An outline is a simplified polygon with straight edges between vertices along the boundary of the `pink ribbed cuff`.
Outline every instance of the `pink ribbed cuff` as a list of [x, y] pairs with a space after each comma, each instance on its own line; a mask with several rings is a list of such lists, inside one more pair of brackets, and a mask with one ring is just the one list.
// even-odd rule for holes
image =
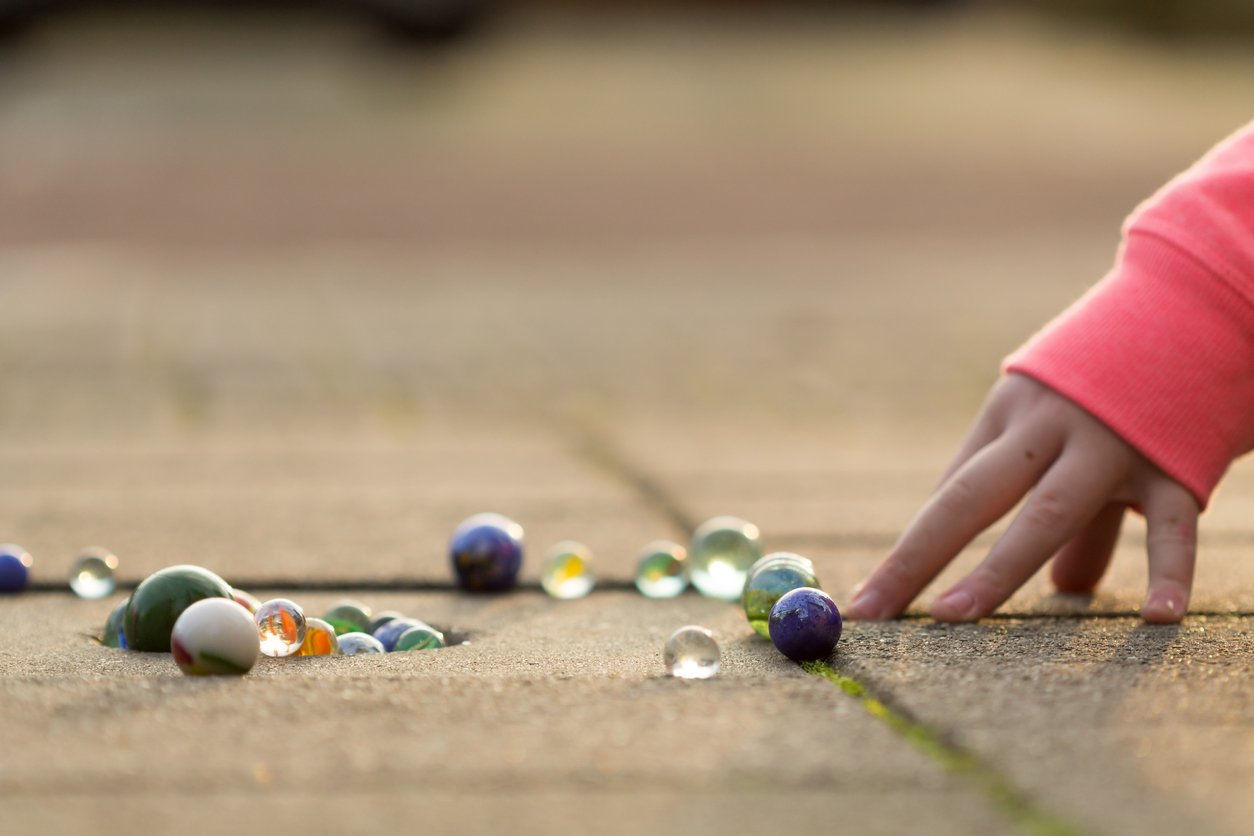
[[1157, 236], [1131, 231], [1121, 260], [1109, 276], [1007, 360], [1004, 370], [1030, 376], [1076, 402], [1190, 491], [1203, 507], [1232, 460], [1254, 446], [1254, 305], [1192, 257]]

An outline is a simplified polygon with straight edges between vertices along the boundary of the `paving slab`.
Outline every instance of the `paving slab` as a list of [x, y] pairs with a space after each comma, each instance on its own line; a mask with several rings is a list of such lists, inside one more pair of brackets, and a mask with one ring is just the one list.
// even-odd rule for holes
[[[484, 598], [436, 593], [359, 595], [375, 606], [412, 612], [470, 641], [444, 650], [382, 656], [263, 661], [244, 679], [197, 680], [180, 675], [169, 654], [140, 654], [101, 648], [89, 640], [113, 602], [82, 602], [63, 595], [35, 594], [0, 601], [0, 622], [13, 639], [0, 654], [0, 711], [8, 731], [0, 772], [0, 796], [19, 821], [85, 826], [107, 793], [111, 809], [139, 811], [159, 822], [177, 816], [187, 803], [244, 807], [275, 799], [296, 825], [346, 819], [375, 797], [387, 797], [382, 822], [413, 810], [411, 796], [432, 804], [434, 818], [456, 832], [471, 832], [519, 805], [523, 829], [579, 827], [601, 809], [621, 810], [609, 832], [719, 832], [746, 825], [743, 815], [768, 826], [775, 805], [788, 806], [781, 821], [801, 823], [835, 806], [866, 821], [873, 832], [900, 832], [944, 811], [938, 832], [1001, 832], [1008, 823], [976, 787], [945, 771], [824, 681], [806, 674], [753, 635], [734, 606], [693, 596], [654, 602], [630, 593], [605, 593], [578, 602], [556, 602], [534, 592]], [[715, 680], [688, 683], [662, 676], [661, 645], [670, 631], [690, 621], [706, 624], [722, 639], [724, 666]], [[316, 613], [334, 601], [335, 595], [289, 592]], [[323, 796], [317, 805], [301, 807], [311, 793]]]
[[887, 693], [910, 715], [980, 753], [1076, 823], [1095, 832], [1246, 832], [1253, 809], [1247, 787], [1253, 777], [1254, 726], [1250, 691], [1252, 619], [1246, 617], [1192, 617], [1179, 627], [1152, 627], [1131, 618], [994, 620], [963, 627], [918, 622], [883, 626], [863, 625], [835, 655], [834, 666]]

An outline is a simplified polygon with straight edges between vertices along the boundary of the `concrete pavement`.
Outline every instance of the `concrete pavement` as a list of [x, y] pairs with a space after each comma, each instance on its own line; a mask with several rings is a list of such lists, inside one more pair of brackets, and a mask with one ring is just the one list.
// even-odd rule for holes
[[[1038, 577], [991, 620], [945, 628], [917, 615], [891, 624], [852, 624], [829, 666], [862, 696], [788, 662], [753, 635], [734, 606], [692, 596], [654, 603], [628, 589], [636, 549], [722, 512], [756, 520], [768, 546], [807, 553], [838, 602], [879, 559], [927, 493], [1005, 355], [1109, 265], [1120, 213], [1248, 112], [1245, 58], [1060, 37], [1019, 23], [955, 20], [913, 25], [783, 23], [775, 28], [574, 30], [525, 21], [437, 65], [378, 58], [326, 20], [291, 30], [247, 28], [257, 61], [214, 61], [241, 30], [222, 20], [155, 41], [152, 29], [81, 18], [9, 55], [0, 86], [0, 469], [0, 533], [32, 550], [42, 591], [0, 600], [0, 832], [219, 830], [248, 821], [318, 831], [373, 825], [464, 832], [727, 833], [774, 827], [899, 832], [1241, 833], [1249, 819], [1254, 710], [1250, 703], [1254, 468], [1238, 465], [1205, 518], [1193, 613], [1180, 628], [1145, 628], [1134, 616], [1144, 582], [1143, 529], [1130, 524], [1108, 581], [1093, 600], [1060, 599]], [[425, 618], [470, 641], [437, 653], [263, 664], [242, 681], [190, 681], [164, 656], [111, 652], [90, 641], [114, 601], [82, 602], [56, 590], [77, 549], [96, 542], [117, 551], [128, 583], [170, 563], [199, 562], [258, 594], [287, 594], [317, 613], [343, 593]], [[451, 590], [443, 543], [457, 520], [488, 508], [516, 516], [529, 531], [528, 589], [476, 599]], [[533, 588], [543, 548], [566, 537], [593, 547], [606, 587], [581, 602], [552, 602]], [[722, 642], [725, 669], [713, 682], [679, 683], [661, 676], [661, 641], [686, 622], [710, 626]], [[977, 562], [993, 532], [963, 554], [941, 583]], [[594, 89], [614, 89], [631, 107], [595, 106]]]

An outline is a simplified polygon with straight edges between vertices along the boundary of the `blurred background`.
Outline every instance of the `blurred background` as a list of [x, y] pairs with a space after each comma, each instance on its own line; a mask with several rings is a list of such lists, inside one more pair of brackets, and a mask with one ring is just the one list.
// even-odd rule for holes
[[[1249, 117], [1254, 95], [1254, 6], [1237, 0], [781, 3], [446, 0], [154, 3], [0, 0], [0, 306], [0, 448], [7, 474], [4, 529], [33, 551], [66, 555], [94, 540], [140, 558], [136, 576], [226, 535], [286, 572], [316, 551], [388, 554], [360, 572], [413, 573], [396, 544], [425, 537], [437, 548], [454, 522], [470, 512], [528, 502], [546, 534], [634, 545], [661, 534], [655, 520], [623, 531], [623, 502], [538, 485], [582, 482], [549, 462], [550, 451], [596, 448], [683, 497], [691, 516], [739, 511], [787, 541], [861, 544], [869, 566], [922, 499], [1008, 353], [1108, 269], [1128, 210]], [[1227, 505], [1216, 502], [1209, 530], [1222, 533]], [[427, 522], [396, 528], [419, 505]], [[443, 577], [442, 560], [418, 572]]]

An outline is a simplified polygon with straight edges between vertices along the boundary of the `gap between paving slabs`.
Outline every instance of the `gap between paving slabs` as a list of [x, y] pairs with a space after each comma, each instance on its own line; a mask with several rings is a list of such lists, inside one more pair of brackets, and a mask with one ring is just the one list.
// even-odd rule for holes
[[825, 661], [801, 662], [801, 667], [808, 673], [826, 679], [841, 689], [843, 693], [858, 701], [869, 714], [886, 725], [931, 760], [943, 768], [970, 781], [1023, 832], [1037, 836], [1081, 836], [1082, 830], [1058, 816], [1042, 809], [1008, 779], [984, 762], [975, 754], [945, 739], [942, 734], [911, 717], [903, 709], [891, 707], [885, 700], [872, 694], [865, 685], [849, 675], [840, 673]]

